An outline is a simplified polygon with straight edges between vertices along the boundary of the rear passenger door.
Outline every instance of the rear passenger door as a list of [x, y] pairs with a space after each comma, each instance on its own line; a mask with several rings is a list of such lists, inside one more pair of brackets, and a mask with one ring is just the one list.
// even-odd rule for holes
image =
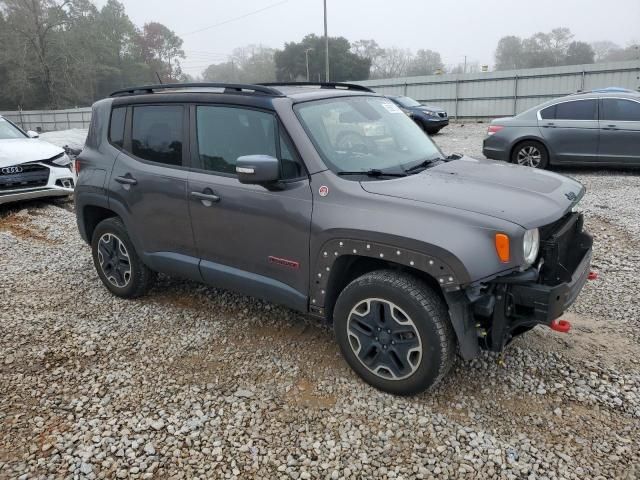
[[550, 150], [553, 163], [567, 163], [586, 164], [598, 161], [599, 127], [597, 112], [598, 104], [596, 99], [583, 99], [579, 100], [570, 100], [553, 105], [541, 110], [538, 114], [541, 132]]
[[185, 165], [188, 158], [188, 108], [180, 104], [129, 105], [126, 113], [125, 130], [122, 142], [117, 146], [121, 151], [117, 158], [109, 181], [110, 203], [122, 216], [130, 236], [139, 253], [151, 268], [168, 273], [172, 273], [195, 279], [199, 278], [198, 264], [189, 215], [186, 191], [188, 171]]
[[[201, 261], [202, 278], [209, 283], [264, 298], [299, 309], [306, 309], [306, 297], [308, 290], [309, 242], [312, 202], [309, 178], [290, 140], [282, 128], [274, 112], [229, 105], [193, 105], [191, 111], [192, 137], [191, 141], [193, 170], [188, 181], [189, 203], [196, 244]], [[269, 155], [280, 159], [282, 182], [277, 188], [240, 184], [235, 172], [235, 164], [238, 157], [253, 154]]]
[[600, 157], [602, 162], [623, 166], [628, 165], [640, 165], [640, 101], [620, 98], [601, 98], [600, 103]]

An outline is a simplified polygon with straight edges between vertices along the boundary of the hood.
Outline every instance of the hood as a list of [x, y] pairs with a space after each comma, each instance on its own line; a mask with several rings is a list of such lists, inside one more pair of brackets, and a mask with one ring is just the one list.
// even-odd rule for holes
[[420, 107], [415, 107], [421, 110], [425, 110], [437, 112], [445, 112], [445, 111], [442, 107], [429, 105], [424, 105]]
[[519, 225], [527, 229], [546, 225], [560, 218], [578, 202], [584, 194], [585, 188], [578, 182], [570, 178], [546, 171], [499, 162], [462, 157], [461, 159], [439, 164], [418, 174], [393, 180], [361, 182], [362, 188], [372, 194], [384, 195], [437, 205], [455, 208], [502, 219]]
[[0, 140], [0, 167], [5, 167], [35, 161], [49, 159], [65, 151], [61, 148], [51, 144], [43, 140], [30, 138], [12, 139]]

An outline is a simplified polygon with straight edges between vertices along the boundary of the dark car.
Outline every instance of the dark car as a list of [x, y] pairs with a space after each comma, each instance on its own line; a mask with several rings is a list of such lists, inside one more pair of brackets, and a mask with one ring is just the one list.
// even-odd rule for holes
[[[144, 295], [158, 271], [266, 299], [331, 323], [346, 361], [367, 382], [390, 393], [411, 394], [426, 389], [444, 377], [457, 351], [466, 359], [474, 358], [482, 348], [500, 351], [512, 338], [540, 324], [563, 330], [567, 325], [555, 320], [574, 302], [589, 273], [592, 238], [584, 231], [582, 214], [573, 211], [586, 189], [576, 181], [556, 174], [484, 160], [445, 155], [395, 104], [363, 87], [343, 84], [263, 85], [187, 84], [146, 86], [122, 90], [94, 104], [87, 142], [77, 161], [76, 215], [80, 234], [91, 247], [97, 275], [113, 294], [127, 299]], [[340, 141], [341, 133], [368, 132], [368, 142]]]
[[387, 97], [402, 109], [408, 115], [426, 132], [430, 134], [435, 134], [449, 124], [449, 120], [447, 112], [440, 107], [435, 106], [423, 105], [417, 101], [407, 96], [398, 96], [388, 95]]
[[544, 103], [513, 117], [497, 119], [491, 122], [483, 146], [483, 154], [488, 158], [507, 161], [536, 168], [566, 165], [591, 166], [640, 166], [640, 93], [627, 90], [610, 88], [567, 96]]

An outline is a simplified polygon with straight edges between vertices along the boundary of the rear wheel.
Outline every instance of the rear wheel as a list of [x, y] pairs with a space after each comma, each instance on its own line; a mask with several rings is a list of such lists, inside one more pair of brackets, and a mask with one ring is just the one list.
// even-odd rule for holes
[[512, 163], [533, 168], [545, 169], [548, 165], [548, 153], [544, 145], [536, 141], [524, 141], [516, 146], [513, 151], [511, 158]]
[[141, 260], [138, 256], [122, 222], [119, 218], [113, 217], [104, 220], [97, 225], [94, 231], [91, 242], [93, 259], [96, 270], [103, 283], [113, 294], [125, 298], [134, 298], [144, 295], [153, 281], [154, 274]]
[[400, 395], [411, 395], [425, 390], [439, 382], [449, 370], [454, 356], [455, 344], [454, 334], [444, 301], [424, 282], [408, 274], [386, 270], [380, 270], [363, 275], [349, 284], [339, 296], [334, 312], [334, 328], [339, 346], [346, 360], [354, 371], [370, 385], [387, 392]]

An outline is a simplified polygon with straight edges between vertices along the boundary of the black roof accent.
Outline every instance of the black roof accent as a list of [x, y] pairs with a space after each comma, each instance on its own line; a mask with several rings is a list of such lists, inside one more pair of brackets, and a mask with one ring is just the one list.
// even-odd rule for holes
[[283, 96], [282, 92], [264, 85], [242, 84], [216, 83], [173, 83], [171, 84], [159, 84], [139, 86], [132, 87], [115, 91], [109, 96], [113, 97], [142, 94], [150, 94], [162, 90], [200, 88], [219, 88], [224, 89], [224, 93], [253, 93], [271, 96]]
[[318, 87], [322, 89], [339, 89], [359, 91], [374, 93], [376, 92], [367, 87], [360, 85], [348, 83], [334, 82], [270, 82], [258, 84], [260, 85], [270, 87], [305, 87], [309, 86], [314, 87]]

